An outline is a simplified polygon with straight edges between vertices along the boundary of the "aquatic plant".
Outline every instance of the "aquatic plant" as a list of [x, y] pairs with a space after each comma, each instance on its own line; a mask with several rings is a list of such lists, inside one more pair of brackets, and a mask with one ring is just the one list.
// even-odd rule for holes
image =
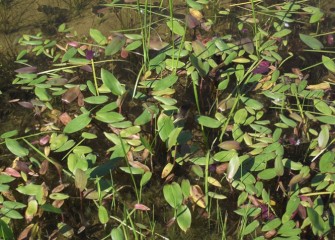
[[[67, 237], [80, 236], [119, 239], [167, 238], [170, 233], [160, 229], [161, 224], [170, 227], [176, 224], [186, 234], [192, 231], [192, 222], [204, 219], [208, 228], [223, 239], [230, 235], [241, 240], [250, 237], [257, 239], [298, 239], [309, 234], [322, 238], [330, 234], [334, 223], [334, 132], [335, 116], [333, 86], [334, 78], [331, 74], [325, 81], [314, 81], [312, 69], [320, 68], [335, 72], [333, 49], [326, 49], [323, 37], [332, 33], [322, 33], [323, 10], [303, 2], [288, 2], [267, 6], [257, 1], [231, 5], [231, 9], [216, 11], [216, 18], [236, 19], [229, 34], [211, 35], [208, 31], [215, 26], [215, 17], [205, 15], [208, 2], [188, 0], [186, 19], [176, 18], [171, 0], [166, 8], [149, 3], [114, 2], [102, 5], [113, 10], [122, 7], [136, 12], [141, 20], [138, 31], [131, 29], [113, 33], [107, 36], [98, 29], [91, 28], [87, 39], [83, 40], [63, 24], [59, 26], [57, 38], [49, 39], [40, 34], [23, 36], [19, 42], [24, 48], [17, 56], [16, 63], [21, 64], [13, 83], [23, 91], [31, 91], [35, 97], [28, 101], [17, 101], [22, 106], [30, 109], [43, 120], [33, 132], [23, 133], [18, 129], [7, 131], [0, 136], [9, 152], [15, 157], [12, 166], [5, 166], [0, 175], [1, 187], [1, 202], [0, 237], [13, 240], [13, 223], [24, 217], [28, 225], [20, 229], [20, 238], [39, 238], [46, 235], [50, 238], [60, 235]], [[153, 35], [152, 26], [158, 23], [171, 34], [165, 38]], [[296, 31], [297, 26], [302, 26], [300, 32]], [[192, 30], [200, 33], [192, 36]]]

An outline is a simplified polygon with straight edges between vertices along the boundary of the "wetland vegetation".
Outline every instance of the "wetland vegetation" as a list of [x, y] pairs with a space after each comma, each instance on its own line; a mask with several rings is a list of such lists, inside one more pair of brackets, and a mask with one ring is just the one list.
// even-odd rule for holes
[[[20, 14], [21, 18], [13, 18], [8, 12], [16, 10], [17, 1], [0, 0], [1, 19], [0, 29], [4, 37], [1, 49], [9, 50], [2, 60], [0, 72], [2, 76], [0, 118], [0, 239], [9, 239], [279, 239], [334, 239], [335, 209], [334, 195], [335, 187], [335, 64], [334, 59], [335, 7], [316, 0], [270, 1], [252, 0], [248, 2], [211, 0], [162, 1], [116, 0], [91, 2], [83, 0], [56, 0], [53, 5], [31, 0], [30, 4], [46, 19], [18, 37], [16, 46], [11, 45], [10, 34], [26, 28], [22, 21], [29, 13]], [[88, 10], [97, 19], [94, 26], [83, 25], [76, 29], [77, 22], [87, 23], [84, 17]], [[108, 28], [98, 26], [111, 21], [115, 23]]]

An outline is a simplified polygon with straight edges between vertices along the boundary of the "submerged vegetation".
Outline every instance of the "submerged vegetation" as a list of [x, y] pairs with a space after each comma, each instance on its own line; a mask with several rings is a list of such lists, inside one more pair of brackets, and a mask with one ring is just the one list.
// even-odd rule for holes
[[[27, 116], [25, 123], [13, 129], [1, 129], [0, 218], [0, 238], [5, 239], [203, 239], [325, 239], [333, 237], [335, 209], [334, 195], [335, 185], [335, 96], [334, 91], [335, 73], [333, 29], [325, 22], [333, 21], [331, 15], [320, 8], [317, 1], [292, 1], [267, 4], [259, 0], [222, 6], [220, 1], [190, 0], [177, 6], [173, 1], [153, 3], [149, 1], [115, 0], [111, 3], [104, 1], [93, 10], [103, 18], [107, 12], [115, 14], [124, 29], [107, 34], [96, 28], [88, 29], [88, 36], [79, 36], [64, 23], [57, 25], [57, 33], [52, 36], [24, 34], [19, 40], [21, 48], [16, 58], [16, 75], [12, 85], [24, 96], [9, 102], [22, 106], [20, 113]], [[73, 8], [80, 2], [79, 11], [87, 5], [87, 1], [67, 1]], [[126, 14], [134, 24], [127, 28], [122, 14]]]

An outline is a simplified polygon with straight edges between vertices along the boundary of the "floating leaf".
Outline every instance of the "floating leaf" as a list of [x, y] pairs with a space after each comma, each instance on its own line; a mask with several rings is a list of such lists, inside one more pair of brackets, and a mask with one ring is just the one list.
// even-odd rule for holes
[[193, 185], [190, 190], [190, 195], [194, 203], [195, 202], [199, 207], [203, 208], [206, 208], [206, 203], [203, 192], [199, 185]]
[[0, 220], [0, 238], [2, 239], [11, 240], [15, 240], [14, 235], [11, 229], [6, 222], [1, 219]]
[[121, 228], [113, 228], [111, 232], [111, 236], [112, 240], [123, 240], [125, 239], [124, 236], [123, 232]]
[[7, 149], [15, 155], [19, 157], [23, 157], [28, 155], [29, 154], [29, 150], [26, 148], [22, 147], [18, 141], [13, 139], [6, 138], [5, 141], [5, 142]]
[[314, 106], [315, 106], [317, 110], [326, 115], [330, 115], [332, 114], [332, 110], [327, 103], [319, 99], [314, 99]]
[[73, 133], [79, 131], [84, 128], [90, 123], [92, 119], [91, 120], [90, 113], [88, 112], [80, 115], [69, 122], [65, 127], [63, 131], [65, 133], [69, 133], [67, 134]]
[[31, 222], [31, 221], [36, 214], [38, 210], [38, 204], [36, 200], [30, 200], [28, 203], [27, 210], [26, 208], [25, 214], [25, 218], [27, 222]]
[[124, 45], [126, 42], [126, 40], [124, 36], [120, 35], [116, 35], [115, 37], [114, 35], [111, 41], [107, 46], [105, 50], [105, 55], [108, 56], [114, 55], [116, 53], [121, 50], [121, 49]]
[[94, 41], [100, 45], [104, 45], [107, 43], [107, 39], [99, 30], [95, 29], [92, 29], [91, 27], [90, 31], [90, 35]]
[[108, 96], [102, 95], [98, 96], [92, 96], [84, 99], [85, 102], [92, 104], [102, 104], [108, 101]]
[[335, 116], [317, 116], [319, 117], [314, 117], [321, 122], [328, 124], [334, 125], [335, 123]]
[[158, 121], [157, 123], [159, 135], [163, 142], [165, 142], [168, 138], [170, 134], [174, 128], [174, 126], [173, 122], [172, 117], [165, 115], [167, 114], [161, 113], [159, 117], [158, 116]]
[[112, 73], [107, 70], [106, 70], [102, 68], [101, 71], [101, 77], [103, 82], [112, 93], [117, 96], [121, 96], [125, 91], [125, 89], [115, 77]]
[[320, 49], [324, 48], [323, 44], [317, 39], [311, 36], [300, 33], [299, 36], [302, 41], [311, 48], [315, 50], [322, 50]]
[[327, 146], [329, 139], [329, 129], [327, 125], [322, 125], [321, 128], [321, 130], [318, 137], [318, 144], [321, 149], [323, 149]]
[[164, 178], [168, 176], [172, 170], [174, 166], [172, 163], [167, 163], [163, 169], [161, 176], [161, 178]]
[[227, 178], [229, 182], [232, 182], [233, 178], [238, 170], [238, 169], [240, 165], [239, 157], [236, 155], [235, 154], [229, 162], [228, 168], [227, 171]]
[[219, 121], [210, 117], [206, 116], [199, 116], [198, 115], [197, 120], [199, 124], [209, 128], [216, 128], [220, 127], [222, 123]]
[[184, 27], [180, 25], [179, 21], [178, 21], [174, 19], [167, 21], [167, 23], [166, 23], [170, 30], [174, 33], [180, 36], [184, 36], [185, 32], [185, 31]]
[[179, 184], [175, 182], [171, 183], [173, 184], [168, 184], [163, 187], [163, 192], [165, 200], [168, 202], [171, 207], [176, 208], [177, 208], [182, 204], [183, 198], [182, 192], [181, 188]]
[[191, 212], [187, 206], [186, 205], [182, 205], [178, 207], [176, 212], [177, 216], [177, 222], [180, 228], [185, 232], [190, 228], [192, 219]]
[[106, 224], [107, 223], [109, 219], [108, 212], [104, 206], [100, 205], [98, 208], [98, 214], [99, 220], [102, 224]]
[[240, 144], [239, 142], [235, 141], [225, 141], [221, 143], [217, 146], [225, 150], [230, 150], [234, 149], [235, 150], [239, 150], [241, 149]]
[[75, 184], [76, 188], [78, 188], [81, 192], [86, 188], [88, 177], [85, 172], [85, 171], [82, 170], [78, 168], [78, 169], [75, 170]]
[[207, 180], [209, 184], [210, 184], [214, 186], [219, 187], [219, 188], [222, 187], [221, 183], [219, 181], [212, 177], [208, 176]]
[[68, 199], [69, 197], [69, 195], [61, 193], [52, 193], [49, 195], [50, 199], [57, 200], [61, 200]]

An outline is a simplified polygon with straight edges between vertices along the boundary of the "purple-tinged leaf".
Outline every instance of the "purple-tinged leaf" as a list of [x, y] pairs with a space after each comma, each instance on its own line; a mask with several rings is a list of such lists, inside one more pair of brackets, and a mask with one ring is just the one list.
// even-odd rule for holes
[[138, 203], [134, 205], [134, 209], [144, 211], [150, 211], [150, 208], [144, 205], [145, 204], [140, 204]]
[[16, 73], [33, 73], [37, 71], [37, 67], [30, 66], [32, 67], [26, 67], [20, 68], [15, 70]]
[[33, 109], [33, 107], [34, 107], [32, 103], [30, 102], [20, 101], [22, 102], [18, 102], [18, 104], [25, 108], [29, 109]]

